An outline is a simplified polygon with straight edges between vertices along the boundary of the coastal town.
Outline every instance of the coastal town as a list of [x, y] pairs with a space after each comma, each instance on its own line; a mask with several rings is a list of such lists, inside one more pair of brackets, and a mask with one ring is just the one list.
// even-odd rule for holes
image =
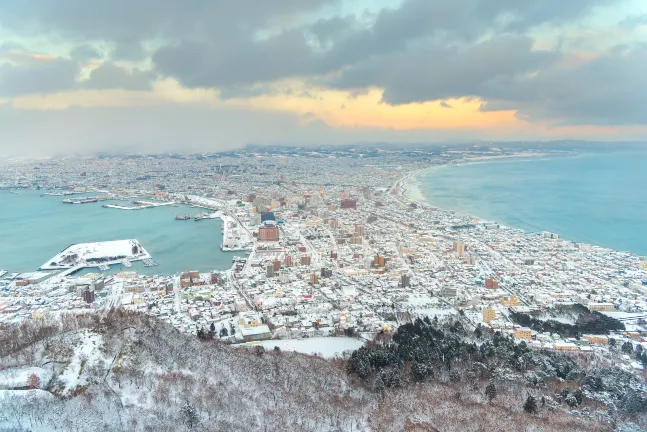
[[0, 277], [0, 322], [17, 325], [23, 320], [54, 313], [85, 311], [104, 312], [111, 308], [133, 309], [170, 323], [180, 331], [232, 343], [278, 345], [280, 341], [330, 337], [358, 341], [341, 347], [353, 348], [416, 318], [454, 316], [475, 331], [502, 331], [533, 348], [595, 354], [634, 369], [642, 369], [640, 357], [633, 354], [647, 348], [647, 264], [641, 256], [561, 239], [558, 232], [529, 232], [447, 209], [437, 208], [416, 199], [414, 176], [420, 170], [487, 160], [540, 157], [547, 153], [536, 150], [477, 149], [414, 151], [364, 148], [251, 149], [236, 152], [193, 156], [131, 156], [33, 161], [4, 161], [0, 175], [0, 188], [10, 191], [39, 190], [42, 194], [83, 196], [89, 205], [101, 205], [94, 201], [121, 200], [130, 204], [105, 204], [105, 211], [139, 210], [141, 216], [152, 207], [164, 205], [181, 206], [177, 219], [217, 218], [223, 238], [220, 250], [233, 253], [231, 269], [162, 275], [134, 272], [131, 262], [140, 261], [154, 269], [155, 259], [137, 239], [71, 245], [31, 272], [14, 272], [8, 267]]

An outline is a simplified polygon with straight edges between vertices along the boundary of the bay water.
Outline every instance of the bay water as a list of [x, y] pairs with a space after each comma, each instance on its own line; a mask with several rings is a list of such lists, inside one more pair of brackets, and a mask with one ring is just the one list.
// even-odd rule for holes
[[[203, 211], [185, 206], [175, 207], [168, 206], [138, 210], [122, 210], [102, 207], [105, 202], [82, 204], [63, 204], [62, 199], [70, 197], [52, 196], [42, 196], [40, 191], [0, 191], [0, 268], [13, 272], [23, 272], [34, 271], [59, 252], [72, 244], [127, 239], [137, 239], [150, 254], [158, 266], [145, 267], [140, 263], [133, 263], [132, 269], [144, 274], [172, 274], [189, 269], [205, 271], [231, 268], [232, 257], [237, 253], [223, 252], [219, 249], [222, 242], [221, 219], [175, 221], [175, 214], [194, 214]], [[125, 269], [120, 265], [114, 265], [107, 274]]]
[[647, 151], [623, 152], [619, 151], [542, 159], [495, 161], [454, 166], [435, 167], [418, 172], [409, 182], [410, 195], [431, 205], [465, 213], [508, 226], [535, 232], [550, 231], [570, 240], [631, 252], [640, 255], [647, 255]]

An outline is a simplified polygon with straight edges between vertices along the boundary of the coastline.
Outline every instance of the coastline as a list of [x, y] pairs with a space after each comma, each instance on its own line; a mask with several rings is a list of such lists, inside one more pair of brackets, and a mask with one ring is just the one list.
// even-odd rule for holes
[[[492, 222], [490, 220], [466, 211], [448, 208], [436, 205], [424, 195], [420, 187], [423, 183], [418, 177], [424, 172], [433, 172], [443, 168], [448, 168], [456, 165], [446, 163], [421, 168], [416, 170], [403, 176], [393, 187], [399, 187], [399, 194], [404, 202], [412, 202], [424, 208], [433, 208], [446, 212], [450, 212], [462, 215], [473, 219], [477, 219], [481, 222]], [[517, 162], [543, 160], [550, 160], [563, 157], [568, 158], [579, 158], [587, 155], [588, 153], [581, 154], [581, 153], [565, 155], [562, 156], [548, 153], [549, 154], [525, 155], [518, 155], [502, 158], [497, 157], [485, 158], [479, 158], [479, 160], [473, 160], [469, 159], [459, 162], [456, 166], [463, 166], [481, 164], [496, 162], [503, 162], [512, 161]], [[642, 256], [645, 255], [624, 249], [618, 249], [608, 246], [602, 246], [593, 241], [576, 241], [569, 238], [569, 236], [563, 237], [561, 233], [557, 232], [561, 240], [570, 241], [588, 249], [594, 248], [606, 250], [614, 252], [624, 252], [636, 256]], [[540, 227], [533, 229], [514, 225], [504, 221], [497, 221], [501, 228], [516, 230], [537, 234], [541, 234], [542, 231]]]

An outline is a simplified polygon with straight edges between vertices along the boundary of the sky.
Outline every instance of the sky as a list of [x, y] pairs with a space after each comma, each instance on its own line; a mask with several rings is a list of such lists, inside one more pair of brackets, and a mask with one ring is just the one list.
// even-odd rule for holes
[[613, 141], [647, 141], [647, 16], [647, 2], [641, 0], [191, 0], [1, 0], [0, 5], [0, 156], [51, 156], [109, 151], [124, 152], [214, 152], [253, 144], [325, 145], [380, 142], [407, 143], [573, 139]]

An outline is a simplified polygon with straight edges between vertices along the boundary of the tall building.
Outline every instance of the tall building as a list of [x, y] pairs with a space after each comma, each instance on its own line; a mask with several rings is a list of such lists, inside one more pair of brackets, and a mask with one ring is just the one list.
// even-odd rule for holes
[[273, 277], [274, 275], [274, 266], [271, 262], [270, 264], [267, 264], [266, 269], [266, 276], [269, 277]]
[[291, 267], [293, 265], [293, 261], [292, 256], [287, 255], [285, 258], [285, 266], [287, 267]]
[[453, 245], [453, 251], [456, 252], [459, 257], [461, 257], [465, 255], [465, 253], [466, 247], [464, 243], [460, 241], [454, 240]]
[[498, 289], [499, 283], [498, 281], [492, 278], [488, 278], [485, 283], [485, 287], [488, 289]]
[[407, 274], [402, 274], [400, 278], [400, 287], [405, 288], [410, 286], [410, 276]]
[[359, 236], [364, 236], [364, 226], [360, 224], [356, 225], [355, 226], [354, 233]]
[[280, 283], [288, 283], [289, 281], [289, 274], [288, 270], [284, 269], [281, 269], [279, 273], [279, 279]]
[[309, 266], [311, 262], [311, 260], [310, 256], [309, 256], [305, 255], [307, 256], [302, 256], [300, 260], [301, 264], [302, 265]]
[[310, 276], [310, 284], [314, 285], [318, 284], [319, 280], [319, 279], [316, 273], [312, 273]]
[[272, 265], [275, 273], [279, 271], [281, 268], [281, 261], [277, 259], [273, 261]]
[[95, 294], [93, 291], [87, 290], [83, 292], [82, 295], [83, 300], [87, 303], [92, 303], [95, 299]]
[[492, 308], [488, 306], [483, 311], [483, 321], [488, 324], [495, 319], [496, 319], [496, 311]]
[[258, 237], [259, 241], [278, 241], [280, 235], [278, 227], [274, 226], [264, 226], [259, 229]]

